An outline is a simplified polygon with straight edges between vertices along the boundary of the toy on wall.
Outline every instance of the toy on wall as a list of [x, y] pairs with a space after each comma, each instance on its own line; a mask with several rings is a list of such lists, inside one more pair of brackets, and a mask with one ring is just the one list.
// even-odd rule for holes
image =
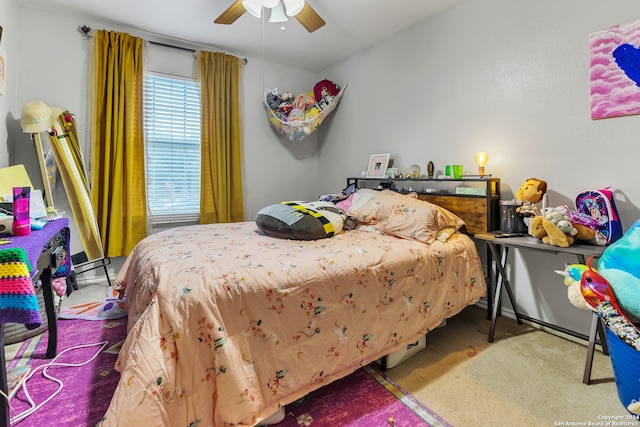
[[297, 96], [296, 96], [293, 102], [295, 108], [305, 111], [308, 109], [313, 108], [316, 103], [316, 99], [313, 94], [309, 93], [303, 93]]
[[334, 83], [328, 80], [324, 79], [317, 83], [314, 87], [314, 95], [319, 107], [324, 110], [330, 106], [336, 96], [337, 97], [340, 92], [339, 87]]
[[281, 93], [277, 90], [265, 89], [264, 103], [267, 111], [269, 121], [278, 132], [286, 136], [292, 141], [297, 142], [314, 132], [323, 121], [336, 107], [347, 85], [341, 89], [337, 84], [325, 79], [315, 84], [313, 92], [302, 93], [294, 97], [290, 91]]

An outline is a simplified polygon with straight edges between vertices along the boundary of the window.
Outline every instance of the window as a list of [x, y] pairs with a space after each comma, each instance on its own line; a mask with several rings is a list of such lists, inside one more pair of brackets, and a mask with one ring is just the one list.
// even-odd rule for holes
[[192, 80], [171, 76], [149, 73], [145, 76], [144, 89], [144, 125], [146, 145], [146, 167], [148, 207], [150, 221], [155, 224], [174, 222], [194, 221], [198, 219], [200, 198], [200, 98], [198, 85]]

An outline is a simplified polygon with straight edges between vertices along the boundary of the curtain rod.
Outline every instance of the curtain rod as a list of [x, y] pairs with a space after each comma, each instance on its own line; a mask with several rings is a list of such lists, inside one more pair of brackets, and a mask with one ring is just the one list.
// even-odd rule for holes
[[[196, 49], [179, 46], [148, 40], [150, 44], [166, 47], [171, 48], [187, 51], [193, 52], [194, 54], [197, 50]], [[90, 35], [89, 34], [92, 30], [89, 26], [85, 25], [84, 25], [79, 28], [80, 31], [86, 35]], [[248, 63], [248, 59], [245, 57], [246, 58], [242, 58], [243, 62], [245, 65]]]

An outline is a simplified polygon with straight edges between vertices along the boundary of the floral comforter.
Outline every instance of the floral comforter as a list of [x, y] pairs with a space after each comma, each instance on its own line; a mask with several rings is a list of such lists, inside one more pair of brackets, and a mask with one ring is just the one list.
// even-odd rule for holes
[[325, 240], [301, 241], [278, 239], [261, 234], [254, 222], [204, 225], [176, 228], [147, 237], [130, 253], [114, 285], [126, 294], [130, 330], [116, 365], [122, 376], [101, 426], [163, 425], [168, 426], [252, 426], [285, 405], [415, 340], [484, 295], [487, 288], [475, 244], [466, 236], [457, 232], [445, 244], [437, 241], [431, 245], [360, 230], [347, 231]]

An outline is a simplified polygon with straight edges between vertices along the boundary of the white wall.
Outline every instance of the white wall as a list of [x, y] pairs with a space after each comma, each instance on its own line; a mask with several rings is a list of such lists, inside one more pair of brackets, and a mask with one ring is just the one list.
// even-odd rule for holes
[[11, 165], [8, 147], [9, 133], [5, 124], [12, 123], [20, 114], [16, 107], [17, 85], [17, 60], [16, 56], [17, 50], [17, 35], [18, 27], [17, 23], [18, 9], [15, 0], [9, 0], [0, 2], [0, 25], [4, 29], [0, 43], [0, 47], [7, 53], [7, 60], [5, 72], [5, 90], [4, 94], [0, 95], [0, 119], [3, 121], [0, 124], [0, 168]]
[[[551, 205], [573, 204], [576, 193], [587, 188], [595, 189], [610, 185], [619, 190], [617, 204], [625, 229], [640, 217], [640, 188], [637, 173], [639, 153], [640, 117], [634, 116], [594, 121], [590, 119], [589, 60], [588, 38], [590, 33], [640, 18], [640, 5], [634, 0], [622, 0], [607, 4], [594, 0], [545, 0], [534, 2], [519, 0], [464, 0], [457, 5], [323, 72], [338, 81], [349, 80], [349, 86], [329, 125], [321, 129], [319, 161], [325, 192], [344, 185], [344, 177], [356, 175], [366, 167], [370, 153], [391, 152], [400, 168], [417, 162], [424, 170], [431, 159], [439, 170], [446, 164], [462, 163], [468, 171], [474, 171], [473, 155], [479, 151], [486, 151], [491, 155], [486, 171], [501, 179], [503, 199], [511, 199], [521, 184], [531, 176], [547, 180]], [[511, 271], [518, 301], [523, 311], [587, 334], [590, 316], [568, 304], [562, 278], [552, 272], [577, 259], [531, 252], [516, 253]]]
[[[12, 74], [21, 76], [17, 82], [16, 100], [12, 103], [18, 106], [6, 122], [10, 141], [8, 149], [12, 154], [10, 164], [24, 163], [36, 188], [42, 188], [36, 154], [28, 136], [22, 133], [19, 123], [22, 105], [31, 100], [40, 99], [49, 105], [67, 109], [76, 115], [79, 133], [85, 154], [89, 153], [89, 122], [87, 92], [87, 81], [90, 40], [79, 31], [79, 27], [86, 25], [92, 28], [127, 32], [145, 39], [195, 49], [220, 50], [205, 46], [191, 46], [165, 39], [96, 22], [90, 22], [65, 15], [59, 15], [23, 8], [15, 9], [16, 18], [11, 22], [20, 21], [12, 28], [17, 46], [13, 54], [16, 65]], [[262, 99], [264, 85], [298, 93], [311, 90], [318, 78], [312, 73], [270, 63], [265, 63], [259, 58], [248, 58], [248, 64], [244, 67], [242, 99], [245, 119], [244, 134], [244, 180], [245, 218], [251, 221], [262, 207], [285, 200], [298, 199], [312, 199], [317, 197], [317, 135], [312, 135], [299, 143], [290, 142], [273, 131], [268, 122]], [[147, 66], [148, 70], [183, 76], [192, 76], [194, 58], [192, 52], [150, 44], [147, 51]], [[80, 252], [82, 248], [77, 246], [80, 241], [71, 218], [72, 238], [72, 253]], [[69, 206], [61, 197], [57, 197], [56, 207], [71, 217]], [[119, 270], [122, 260], [117, 258], [109, 269], [115, 273]], [[60, 191], [53, 191], [54, 198]]]
[[[444, 164], [461, 163], [473, 171], [473, 153], [484, 149], [492, 156], [486, 170], [502, 180], [502, 197], [509, 200], [522, 182], [533, 175], [547, 181], [552, 205], [569, 204], [580, 190], [611, 185], [619, 190], [617, 203], [625, 229], [640, 216], [640, 190], [635, 176], [640, 118], [635, 116], [594, 121], [590, 120], [588, 34], [639, 18], [640, 7], [635, 0], [619, 0], [610, 4], [592, 0], [542, 0], [534, 3], [521, 0], [464, 0], [456, 6], [316, 75], [250, 57], [244, 76], [246, 218], [251, 220], [262, 206], [285, 199], [310, 199], [320, 194], [336, 192], [345, 186], [345, 177], [356, 175], [365, 168], [371, 153], [391, 152], [400, 168], [418, 162], [423, 168], [430, 159], [441, 170]], [[81, 123], [86, 121], [86, 75], [87, 41], [76, 31], [79, 25], [118, 30], [96, 23], [19, 8], [18, 23], [2, 25], [18, 33], [15, 52], [17, 99], [6, 106], [4, 96], [0, 96], [0, 110], [12, 110], [17, 121], [22, 104], [33, 98], [73, 111]], [[268, 125], [261, 102], [264, 85], [294, 92], [308, 91], [320, 77], [349, 84], [341, 103], [316, 134], [297, 145], [275, 135]], [[588, 332], [589, 315], [568, 305], [561, 279], [552, 271], [576, 260], [529, 252], [524, 254], [514, 253], [511, 274], [521, 306], [527, 313], [584, 333]], [[15, 126], [8, 123], [9, 140]]]
[[[291, 68], [263, 62], [256, 58], [249, 58], [243, 76], [245, 125], [244, 130], [245, 150], [245, 210], [247, 219], [253, 219], [259, 209], [268, 204], [293, 197], [308, 198], [315, 196], [317, 136], [313, 135], [300, 143], [294, 144], [280, 137], [271, 130], [262, 102], [263, 83], [295, 92], [310, 91], [317, 79], [314, 74]], [[19, 62], [17, 72], [20, 76], [17, 102], [20, 107], [32, 99], [40, 99], [48, 104], [69, 110], [76, 115], [80, 134], [88, 141], [87, 85], [88, 60], [91, 40], [81, 34], [78, 29], [83, 24], [95, 29], [127, 31], [121, 28], [61, 15], [20, 8], [19, 13], [20, 24], [15, 30], [19, 32], [19, 45], [17, 55]], [[193, 55], [189, 52], [152, 45], [149, 48], [149, 69], [177, 74], [192, 70]], [[131, 31], [131, 35], [171, 44], [172, 41]], [[207, 46], [185, 46], [205, 50]]]

